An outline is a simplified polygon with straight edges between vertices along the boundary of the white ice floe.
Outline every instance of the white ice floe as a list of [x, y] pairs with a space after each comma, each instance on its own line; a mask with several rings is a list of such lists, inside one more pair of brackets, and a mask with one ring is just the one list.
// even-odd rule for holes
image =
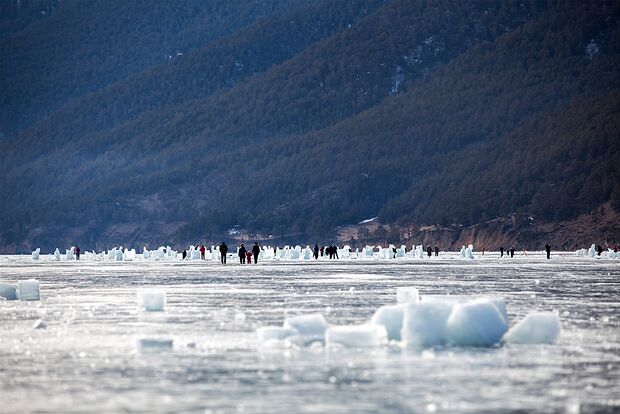
[[446, 328], [447, 321], [455, 304], [454, 302], [443, 301], [415, 304], [409, 304], [405, 306], [402, 329], [401, 330], [401, 339], [406, 346], [418, 348], [441, 346], [445, 345], [447, 341]]
[[138, 308], [141, 310], [150, 311], [163, 311], [165, 307], [166, 300], [166, 296], [164, 291], [161, 290], [149, 289], [137, 291]]
[[473, 250], [473, 244], [469, 244], [467, 248], [463, 245], [460, 251], [461, 258], [462, 257], [468, 259], [474, 259]]
[[377, 347], [387, 343], [387, 333], [385, 327], [381, 325], [368, 324], [362, 325], [338, 326], [332, 326], [327, 329], [325, 333], [325, 342], [327, 347], [338, 345], [348, 347], [356, 347], [360, 348], [371, 347]]
[[40, 300], [40, 290], [39, 281], [34, 279], [30, 279], [28, 280], [23, 280], [18, 282], [18, 295], [20, 300]]
[[373, 315], [370, 322], [371, 324], [383, 326], [386, 330], [388, 339], [397, 341], [401, 341], [401, 333], [405, 304], [399, 304], [397, 305], [386, 305], [379, 308]]
[[39, 260], [40, 256], [40, 248], [37, 248], [36, 250], [32, 252], [31, 256], [33, 260]]
[[61, 259], [60, 252], [58, 248], [56, 248], [54, 252], [54, 257], [56, 261], [60, 261]]
[[529, 314], [522, 320], [510, 329], [504, 336], [504, 341], [513, 344], [538, 344], [542, 343], [551, 344], [556, 342], [561, 331], [561, 326], [558, 316], [550, 312], [535, 312]]
[[328, 326], [326, 321], [321, 314], [316, 313], [314, 314], [303, 315], [294, 317], [286, 318], [283, 325], [284, 328], [295, 330], [299, 336], [303, 339], [304, 342], [310, 342], [315, 340], [324, 341], [325, 332]]
[[397, 290], [397, 303], [419, 303], [420, 299], [419, 290], [413, 287], [397, 287], [396, 292]]
[[459, 346], [491, 346], [500, 342], [502, 337], [507, 330], [507, 322], [496, 306], [492, 301], [484, 299], [480, 299], [462, 304], [457, 304], [453, 309], [447, 321], [446, 328], [447, 339], [449, 344]]
[[555, 341], [560, 329], [559, 321], [554, 314], [533, 314], [507, 332], [509, 327], [505, 299], [499, 296], [419, 295], [416, 288], [405, 287], [399, 296], [403, 303], [382, 306], [376, 310], [366, 325], [329, 326], [321, 314], [311, 314], [288, 318], [284, 322], [282, 327], [259, 327], [256, 332], [258, 340], [264, 344], [274, 344], [285, 343], [305, 345], [318, 341], [350, 347], [380, 346], [388, 341], [399, 341], [406, 347], [419, 348], [453, 346], [465, 347], [472, 346], [487, 347], [501, 345], [502, 341], [514, 343], [534, 343]]
[[1, 297], [7, 300], [14, 300], [18, 299], [17, 292], [17, 288], [13, 285], [2, 283], [0, 283], [0, 297]]

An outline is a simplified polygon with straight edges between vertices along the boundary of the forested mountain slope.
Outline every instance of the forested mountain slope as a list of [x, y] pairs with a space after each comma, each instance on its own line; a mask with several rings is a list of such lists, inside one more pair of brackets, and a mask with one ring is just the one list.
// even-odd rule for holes
[[[34, 20], [33, 13], [20, 13], [15, 4], [20, 7], [32, 6], [28, 1], [22, 6], [20, 0], [7, 1], [3, 8], [15, 17], [13, 21], [26, 26], [14, 31], [9, 22], [3, 22], [10, 34], [0, 41], [0, 120], [0, 132], [7, 135], [28, 126], [69, 99], [94, 91], [143, 69], [173, 59], [190, 50], [227, 35], [257, 20], [299, 4], [300, 0], [234, 0], [201, 2], [190, 0], [167, 2], [152, 0], [122, 0], [88, 1], [71, 0], [44, 4], [38, 7], [47, 9], [48, 17]], [[30, 25], [24, 23], [33, 20]]]
[[167, 63], [159, 63], [63, 104], [19, 134], [0, 142], [1, 241], [5, 251], [33, 244], [46, 245], [79, 239], [88, 244], [186, 242], [201, 238], [220, 239], [233, 227], [254, 234], [301, 242], [310, 237], [330, 237], [337, 227], [379, 215], [381, 222], [406, 227], [412, 223], [469, 225], [514, 213], [525, 214], [543, 224], [572, 219], [604, 204], [620, 210], [620, 165], [618, 104], [620, 48], [620, 5], [606, 2], [525, 3], [368, 1], [337, 3], [292, 4]]

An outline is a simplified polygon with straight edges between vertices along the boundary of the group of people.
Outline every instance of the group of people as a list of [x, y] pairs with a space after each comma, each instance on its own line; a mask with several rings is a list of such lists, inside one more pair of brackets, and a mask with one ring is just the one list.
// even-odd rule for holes
[[[246, 249], [243, 243], [240, 246], [238, 250], [238, 255], [240, 260], [240, 264], [252, 264], [252, 256], [254, 259], [254, 263], [256, 264], [258, 263], [258, 259], [260, 252], [260, 247], [256, 241], [250, 251]], [[222, 263], [226, 264], [225, 255], [228, 249], [224, 241], [220, 247], [220, 251], [222, 255]], [[225, 252], [222, 254], [222, 247], [224, 247]]]
[[338, 247], [334, 245], [330, 245], [326, 247], [322, 246], [319, 248], [318, 244], [315, 244], [314, 251], [313, 251], [315, 260], [319, 258], [319, 253], [322, 258], [325, 254], [325, 256], [329, 256], [329, 259], [339, 259], [338, 252]]
[[500, 257], [503, 257], [505, 252], [507, 257], [514, 257], [515, 249], [516, 248], [512, 247], [509, 249], [504, 249], [503, 245], [502, 247], [501, 245], [499, 249], [500, 253]]
[[[428, 257], [431, 257], [433, 252], [432, 248], [429, 245], [427, 248], [427, 253]], [[439, 256], [439, 250], [438, 246], [435, 246], [434, 251], [436, 257]]]

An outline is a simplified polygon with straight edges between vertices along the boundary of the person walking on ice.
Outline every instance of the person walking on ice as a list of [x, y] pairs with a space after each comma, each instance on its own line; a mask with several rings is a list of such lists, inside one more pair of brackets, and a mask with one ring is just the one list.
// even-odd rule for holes
[[252, 252], [254, 257], [254, 263], [257, 264], [258, 262], [258, 257], [260, 253], [260, 248], [257, 242], [255, 242], [252, 248]]
[[242, 243], [238, 251], [238, 255], [240, 259], [240, 264], [245, 264], [246, 258], [246, 253], [247, 251], [243, 243]]
[[219, 249], [221, 257], [221, 262], [222, 264], [226, 264], [226, 258], [228, 250], [228, 246], [224, 243], [226, 242], [222, 242], [220, 246], [219, 245]]

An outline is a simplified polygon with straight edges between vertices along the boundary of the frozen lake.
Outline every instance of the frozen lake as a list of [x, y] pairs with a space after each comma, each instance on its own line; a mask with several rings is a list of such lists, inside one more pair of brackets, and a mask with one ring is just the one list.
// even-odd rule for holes
[[[121, 411], [230, 413], [453, 412], [501, 412], [515, 410], [543, 412], [620, 412], [620, 261], [600, 260], [555, 253], [550, 261], [535, 254], [504, 259], [489, 253], [470, 262], [446, 253], [438, 258], [419, 260], [369, 260], [262, 263], [250, 266], [180, 261], [86, 262], [55, 262], [45, 255], [37, 263], [28, 256], [0, 256], [0, 281], [8, 283], [36, 277], [41, 283], [41, 301], [0, 301], [0, 412], [116, 412]], [[533, 310], [553, 311], [560, 316], [563, 330], [556, 345], [508, 345], [492, 348], [450, 348], [419, 351], [392, 346], [370, 349], [327, 349], [322, 346], [262, 348], [253, 333], [258, 326], [281, 325], [285, 317], [314, 312], [322, 313], [330, 324], [364, 323], [379, 306], [396, 302], [395, 287], [416, 286], [422, 294], [489, 294], [505, 296], [511, 325]], [[167, 292], [166, 312], [140, 312], [137, 308], [136, 290], [152, 286]], [[172, 349], [144, 349], [139, 346], [140, 338], [173, 339]], [[36, 320], [43, 320], [47, 329], [33, 329]]]

